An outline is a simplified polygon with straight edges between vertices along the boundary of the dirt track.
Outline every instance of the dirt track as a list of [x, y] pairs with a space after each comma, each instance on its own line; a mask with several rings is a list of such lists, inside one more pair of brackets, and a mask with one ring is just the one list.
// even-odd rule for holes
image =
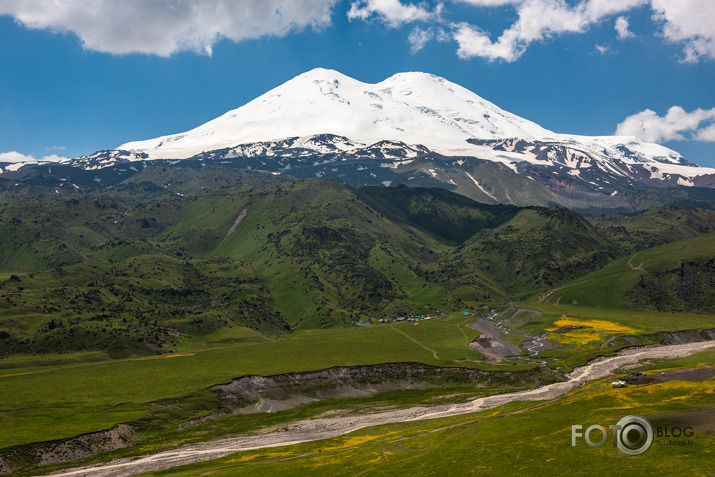
[[263, 433], [186, 446], [173, 450], [133, 459], [120, 459], [101, 465], [75, 469], [52, 475], [59, 476], [131, 476], [141, 473], [160, 470], [191, 463], [219, 458], [240, 451], [280, 446], [335, 437], [365, 427], [382, 424], [452, 416], [486, 410], [514, 401], [537, 401], [554, 399], [578, 387], [591, 380], [606, 377], [619, 367], [645, 359], [680, 357], [715, 346], [715, 341], [702, 342], [625, 350], [617, 356], [597, 359], [582, 367], [576, 368], [567, 381], [553, 384], [530, 390], [481, 398], [462, 404], [412, 408], [359, 416], [313, 419], [298, 421], [279, 430], [267, 431]]

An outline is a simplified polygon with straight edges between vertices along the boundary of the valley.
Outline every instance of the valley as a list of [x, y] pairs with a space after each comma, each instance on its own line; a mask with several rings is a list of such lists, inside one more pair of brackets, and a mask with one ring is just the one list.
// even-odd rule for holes
[[[597, 468], [624, 476], [666, 471], [706, 475], [713, 450], [712, 369], [715, 334], [715, 172], [692, 164], [675, 151], [629, 137], [560, 135], [503, 110], [454, 83], [423, 73], [402, 73], [376, 84], [361, 83], [331, 70], [316, 69], [301, 75], [246, 104], [188, 132], [135, 142], [70, 160], [0, 163], [0, 473], [18, 475], [244, 475], [366, 474], [581, 473]], [[635, 460], [613, 447], [570, 446], [570, 425], [617, 422], [626, 413], [637, 413], [663, 425], [686, 425], [694, 431], [686, 453], [662, 444]], [[648, 377], [626, 383], [634, 369]]]
[[[715, 346], [713, 342], [684, 345], [674, 345], [621, 355], [579, 368], [567, 382], [548, 385], [532, 390], [501, 394], [486, 398], [481, 398], [462, 404], [411, 408], [374, 414], [355, 415], [341, 418], [319, 418], [296, 422], [278, 432], [261, 433], [245, 438], [236, 438], [216, 441], [206, 445], [193, 445], [139, 459], [112, 462], [106, 465], [52, 474], [60, 476], [81, 475], [135, 475], [139, 472], [155, 471], [201, 461], [215, 459], [231, 454], [265, 448], [292, 446], [306, 442], [330, 439], [346, 434], [351, 434], [360, 429], [373, 426], [418, 421], [425, 419], [443, 419], [453, 416], [476, 413], [504, 406], [511, 402], [539, 401], [540, 404], [505, 413], [500, 417], [506, 417], [561, 402], [564, 394], [579, 395], [570, 393], [572, 389], [579, 387], [589, 381], [601, 379], [619, 367], [643, 359], [650, 359], [660, 357], [674, 358], [703, 351]], [[297, 459], [305, 456], [296, 454]], [[358, 449], [364, 446], [350, 446]], [[208, 464], [211, 469], [216, 464]], [[395, 438], [388, 438], [390, 443]], [[239, 462], [245, 459], [234, 459]]]

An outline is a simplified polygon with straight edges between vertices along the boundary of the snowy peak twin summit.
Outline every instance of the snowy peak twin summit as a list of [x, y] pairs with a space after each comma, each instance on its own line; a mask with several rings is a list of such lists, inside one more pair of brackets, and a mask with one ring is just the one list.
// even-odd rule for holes
[[[715, 169], [697, 167], [674, 151], [656, 144], [644, 143], [632, 137], [591, 137], [555, 133], [506, 111], [458, 85], [426, 73], [400, 73], [376, 84], [363, 83], [332, 70], [315, 69], [296, 77], [239, 108], [184, 133], [128, 143], [111, 150], [72, 160], [66, 165], [88, 170], [115, 168], [126, 176], [134, 168], [127, 163], [161, 161], [179, 165], [188, 160], [263, 171], [300, 177], [330, 177], [348, 183], [366, 185], [440, 186], [484, 202], [509, 202], [521, 205], [562, 205], [583, 211], [640, 209], [645, 195], [659, 203], [712, 206], [715, 201]], [[21, 179], [23, 167], [35, 167], [39, 164], [0, 166], [0, 172]], [[99, 183], [110, 184], [105, 170]]]

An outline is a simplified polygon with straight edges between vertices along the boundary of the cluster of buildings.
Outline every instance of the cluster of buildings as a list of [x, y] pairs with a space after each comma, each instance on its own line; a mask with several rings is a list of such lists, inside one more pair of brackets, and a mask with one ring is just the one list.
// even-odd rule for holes
[[[435, 319], [439, 316], [443, 316], [445, 313], [441, 313], [437, 315], [418, 315], [400, 316], [393, 319], [389, 319], [385, 318], [378, 320], [378, 323], [387, 323], [407, 321], [408, 322], [420, 322], [428, 320]], [[356, 326], [371, 326], [373, 323], [366, 321], [361, 321], [359, 322], [354, 322], [353, 325]]]

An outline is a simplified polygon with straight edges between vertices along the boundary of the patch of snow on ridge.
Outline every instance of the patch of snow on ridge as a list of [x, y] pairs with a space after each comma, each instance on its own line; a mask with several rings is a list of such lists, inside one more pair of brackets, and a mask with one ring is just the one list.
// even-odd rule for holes
[[7, 165], [5, 166], [5, 170], [14, 172], [17, 171], [24, 166], [29, 165], [36, 165], [41, 164], [37, 161], [29, 161], [25, 162], [19, 162]]
[[495, 197], [489, 192], [481, 186], [477, 180], [468, 172], [465, 171], [465, 174], [470, 178], [477, 188], [483, 192], [485, 194], [499, 204], [499, 200]]
[[677, 164], [657, 163], [650, 163], [644, 166], [650, 170], [657, 169], [662, 173], [675, 174], [690, 178], [702, 175], [711, 175], [715, 174], [715, 168], [686, 166]]

